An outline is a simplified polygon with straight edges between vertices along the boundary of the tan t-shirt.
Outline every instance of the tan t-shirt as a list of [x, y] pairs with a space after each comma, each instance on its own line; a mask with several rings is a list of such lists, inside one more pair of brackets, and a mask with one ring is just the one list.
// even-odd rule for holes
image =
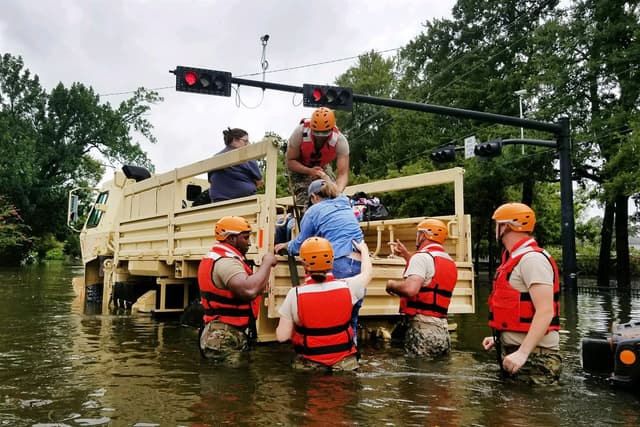
[[[553, 288], [554, 272], [551, 264], [548, 260], [545, 255], [537, 252], [531, 252], [524, 255], [515, 267], [508, 281], [514, 289], [523, 292], [527, 292], [532, 284], [535, 286], [549, 286]], [[542, 339], [537, 346], [558, 350], [559, 348], [559, 335], [558, 331], [549, 331]], [[505, 345], [515, 345], [519, 346], [525, 338], [526, 334], [521, 332], [502, 331], [502, 340]]]
[[[288, 143], [288, 147], [297, 148], [299, 149], [302, 143], [303, 133], [304, 126], [301, 124], [295, 128], [289, 139]], [[338, 156], [349, 155], [349, 145], [347, 140], [345, 136], [341, 133], [338, 134], [338, 139], [336, 143], [336, 155]]]
[[223, 289], [227, 289], [226, 285], [231, 278], [237, 274], [242, 273], [246, 273], [245, 269], [241, 261], [237, 259], [224, 257], [219, 259], [215, 262], [212, 275], [212, 279], [216, 287]]
[[406, 278], [411, 275], [417, 275], [424, 278], [424, 282], [430, 283], [433, 278], [435, 274], [435, 265], [434, 260], [432, 256], [426, 253], [418, 252], [411, 257], [407, 268], [404, 274], [405, 279]]
[[[278, 310], [281, 317], [291, 320], [296, 324], [299, 322], [297, 301], [296, 294], [296, 288], [291, 288], [288, 292], [282, 305]], [[358, 276], [348, 278], [340, 279], [346, 281], [351, 294], [352, 304], [353, 305], [359, 300], [365, 296], [365, 289], [367, 282]], [[327, 284], [315, 284], [315, 286], [319, 286], [321, 290]]]

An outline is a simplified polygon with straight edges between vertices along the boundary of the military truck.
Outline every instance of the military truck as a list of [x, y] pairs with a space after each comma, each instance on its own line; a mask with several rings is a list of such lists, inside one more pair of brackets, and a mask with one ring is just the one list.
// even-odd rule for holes
[[[279, 168], [284, 168], [278, 157], [279, 146], [272, 140], [266, 140], [160, 174], [151, 174], [142, 168], [124, 167], [99, 189], [80, 233], [84, 277], [74, 278], [74, 285], [83, 297], [89, 291], [100, 300], [102, 313], [128, 305], [140, 297], [133, 309], [145, 299], [148, 311], [154, 315], [183, 312], [190, 302], [198, 300], [197, 270], [200, 260], [214, 244], [214, 226], [217, 220], [228, 215], [243, 216], [252, 226], [252, 244], [247, 254], [249, 260], [259, 265], [264, 254], [273, 251], [277, 222], [293, 205], [293, 197], [276, 197], [276, 182]], [[343, 193], [350, 195], [360, 192], [378, 195], [440, 185], [439, 192], [453, 192], [451, 212], [438, 218], [447, 224], [449, 236], [444, 245], [456, 262], [459, 274], [449, 309], [450, 314], [473, 313], [475, 309], [474, 292], [474, 274], [471, 254], [470, 217], [464, 213], [462, 167], [348, 186]], [[399, 239], [410, 247], [415, 240], [416, 225], [430, 214], [425, 212], [425, 216], [405, 218], [396, 217], [360, 223], [373, 260], [373, 277], [360, 313], [361, 335], [374, 334], [387, 336], [398, 318], [399, 300], [385, 292], [386, 280], [401, 278], [406, 262], [394, 253], [390, 242]], [[251, 159], [261, 160], [264, 165], [264, 190], [255, 195], [226, 201], [199, 205], [195, 202], [199, 193], [208, 189], [207, 172], [241, 163]], [[260, 341], [274, 341], [279, 309], [296, 273], [303, 278], [304, 272], [299, 259], [278, 256], [278, 264], [272, 271], [257, 324]], [[78, 197], [76, 189], [70, 193], [69, 218], [73, 219]]]

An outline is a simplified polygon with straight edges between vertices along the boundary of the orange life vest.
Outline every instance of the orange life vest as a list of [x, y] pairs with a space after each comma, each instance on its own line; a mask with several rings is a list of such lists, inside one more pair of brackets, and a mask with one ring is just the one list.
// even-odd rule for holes
[[327, 281], [320, 284], [307, 277], [304, 284], [295, 289], [298, 308], [298, 322], [295, 326], [292, 341], [294, 348], [302, 357], [324, 365], [331, 366], [348, 356], [357, 352], [353, 340], [353, 331], [351, 325], [352, 299], [351, 293], [346, 281], [335, 280], [332, 274], [327, 274]]
[[258, 317], [261, 298], [260, 295], [249, 303], [234, 296], [232, 292], [227, 289], [220, 289], [212, 282], [212, 273], [216, 261], [221, 258], [235, 258], [241, 261], [248, 275], [254, 274], [252, 270], [246, 263], [241, 253], [235, 248], [225, 243], [220, 243], [213, 246], [200, 262], [198, 272], [198, 279], [201, 301], [204, 311], [204, 322], [207, 323], [213, 320], [218, 320], [223, 323], [242, 328], [250, 325]]
[[557, 266], [553, 258], [543, 249], [539, 247], [534, 239], [527, 237], [518, 242], [512, 249], [511, 253], [503, 252], [502, 262], [496, 271], [493, 286], [493, 290], [489, 298], [489, 326], [497, 330], [521, 332], [528, 332], [535, 312], [535, 308], [531, 300], [529, 292], [521, 292], [513, 288], [508, 281], [513, 270], [524, 255], [531, 252], [541, 253], [548, 259], [552, 266], [554, 275], [553, 282], [553, 317], [548, 330], [560, 330], [559, 314], [560, 310], [559, 295], [559, 278]]
[[303, 135], [300, 147], [301, 158], [300, 161], [304, 166], [311, 167], [318, 166], [323, 167], [332, 161], [336, 158], [336, 147], [340, 133], [339, 129], [336, 127], [333, 128], [332, 132], [328, 137], [319, 150], [316, 150], [315, 143], [315, 139], [311, 131], [309, 119], [304, 119], [300, 122], [303, 124]]
[[419, 314], [441, 318], [446, 318], [453, 290], [457, 281], [457, 270], [455, 262], [444, 249], [442, 245], [432, 242], [428, 242], [415, 253], [425, 253], [429, 255], [434, 259], [435, 273], [433, 279], [428, 283], [424, 283], [417, 295], [410, 298], [404, 297], [400, 298], [400, 312], [411, 316]]

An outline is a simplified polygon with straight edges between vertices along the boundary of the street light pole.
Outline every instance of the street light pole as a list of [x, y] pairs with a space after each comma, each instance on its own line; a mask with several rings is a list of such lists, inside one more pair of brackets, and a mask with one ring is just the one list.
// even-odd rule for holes
[[[520, 117], [522, 120], [523, 116], [523, 110], [522, 97], [528, 93], [525, 89], [522, 89], [515, 92], [514, 92], [519, 98], [519, 109]], [[521, 139], [524, 139], [524, 129], [525, 128], [521, 127]], [[522, 145], [522, 154], [524, 154], [524, 149], [525, 151], [524, 145]]]

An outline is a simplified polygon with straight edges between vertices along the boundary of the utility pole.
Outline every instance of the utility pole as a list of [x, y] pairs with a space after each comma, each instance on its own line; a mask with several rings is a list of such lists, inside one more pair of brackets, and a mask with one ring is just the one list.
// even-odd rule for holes
[[[523, 116], [523, 108], [522, 97], [528, 93], [525, 89], [522, 89], [515, 92], [514, 92], [519, 98], [519, 116], [522, 120]], [[520, 128], [521, 132], [521, 139], [524, 139], [524, 128], [522, 127]], [[524, 145], [522, 145], [522, 155], [523, 153], [524, 155], [525, 151]]]

